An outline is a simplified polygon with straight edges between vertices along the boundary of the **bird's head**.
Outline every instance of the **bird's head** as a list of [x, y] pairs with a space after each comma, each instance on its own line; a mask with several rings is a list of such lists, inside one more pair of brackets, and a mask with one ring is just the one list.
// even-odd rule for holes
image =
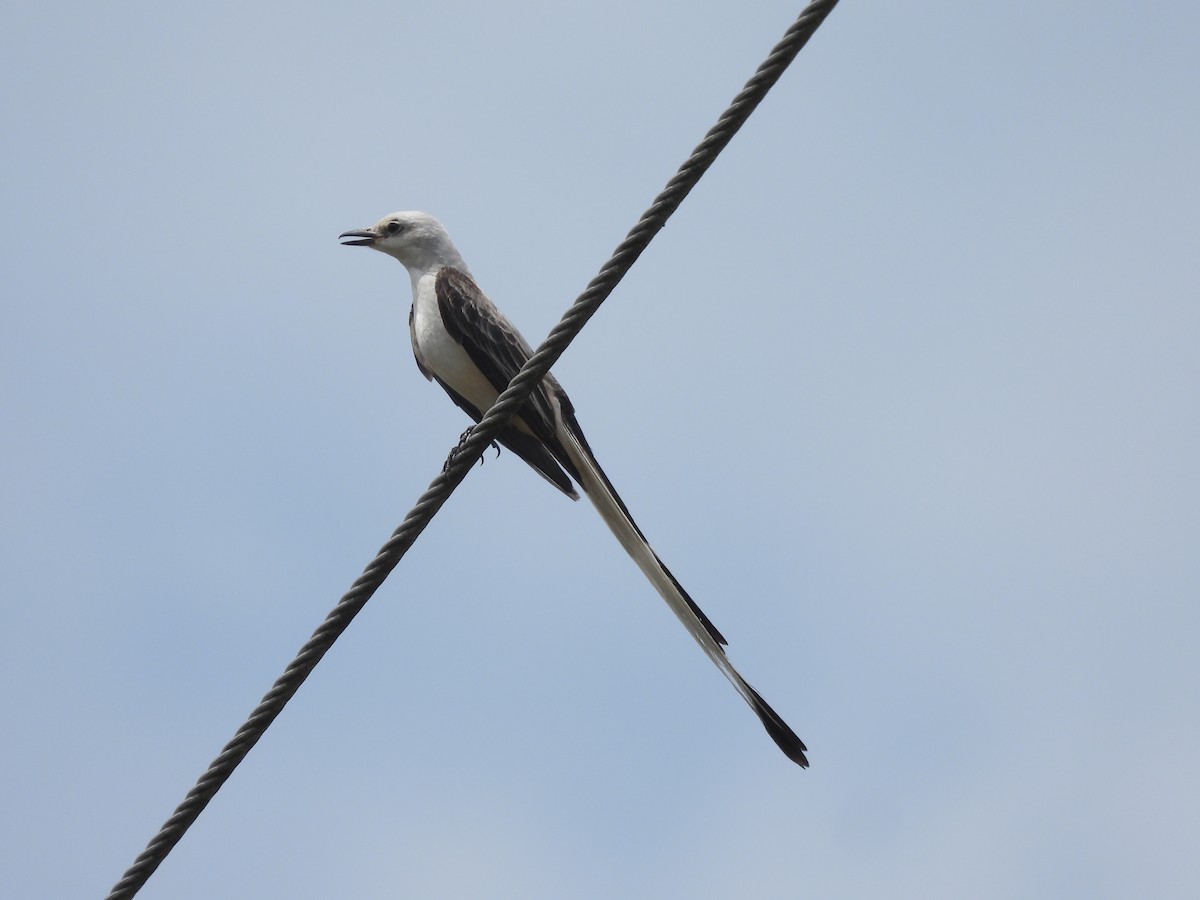
[[388, 215], [368, 228], [348, 231], [339, 236], [344, 246], [366, 246], [394, 257], [411, 271], [422, 271], [446, 265], [463, 266], [462, 260], [445, 229], [437, 219], [427, 213], [415, 211], [405, 211]]

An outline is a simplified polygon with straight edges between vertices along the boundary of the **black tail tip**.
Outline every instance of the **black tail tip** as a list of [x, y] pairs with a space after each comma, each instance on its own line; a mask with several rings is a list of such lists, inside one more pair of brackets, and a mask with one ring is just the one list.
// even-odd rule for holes
[[806, 748], [805, 744], [753, 688], [747, 685], [754, 699], [754, 710], [768, 733], [783, 753], [792, 761], [804, 769], [810, 766], [805, 754]]
[[809, 768], [809, 763], [805, 754], [806, 746], [788, 726], [780, 720], [773, 721], [763, 716], [762, 721], [768, 733], [783, 753], [792, 761], [803, 768]]

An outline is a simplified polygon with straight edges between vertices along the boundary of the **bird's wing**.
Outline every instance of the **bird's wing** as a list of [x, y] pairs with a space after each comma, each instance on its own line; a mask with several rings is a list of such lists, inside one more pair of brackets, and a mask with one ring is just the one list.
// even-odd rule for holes
[[[457, 342], [498, 394], [503, 391], [533, 353], [531, 347], [466, 273], [447, 265], [439, 270], [435, 283], [435, 295], [443, 324], [448, 334]], [[496, 438], [572, 499], [579, 497], [567, 475], [578, 478], [566, 455], [558, 449], [555, 430], [556, 414], [545, 385], [555, 383], [548, 377], [531, 392], [518, 411], [524, 430], [513, 420], [498, 433]], [[438, 377], [439, 382], [458, 406], [478, 422], [486, 410], [477, 409]]]

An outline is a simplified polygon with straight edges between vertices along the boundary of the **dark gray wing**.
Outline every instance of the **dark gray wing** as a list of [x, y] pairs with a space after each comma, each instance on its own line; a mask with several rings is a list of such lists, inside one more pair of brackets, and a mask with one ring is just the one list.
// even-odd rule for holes
[[[460, 344], [474, 363], [498, 392], [502, 392], [532, 354], [530, 346], [466, 273], [452, 267], [442, 267], [435, 278], [435, 294], [444, 326], [451, 337]], [[569, 496], [577, 497], [567, 473], [578, 480], [578, 474], [559, 445], [554, 414], [544, 382], [531, 393], [517, 413], [534, 434], [535, 438], [509, 425], [498, 434], [497, 439]], [[484, 414], [438, 379], [453, 401], [477, 422]], [[554, 381], [548, 378], [554, 389], [561, 390]]]

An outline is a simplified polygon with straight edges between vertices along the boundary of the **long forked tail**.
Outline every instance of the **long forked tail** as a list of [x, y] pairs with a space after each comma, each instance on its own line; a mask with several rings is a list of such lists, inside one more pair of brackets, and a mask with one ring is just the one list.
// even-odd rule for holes
[[614, 535], [695, 640], [753, 710], [773, 740], [788, 758], [802, 767], [808, 767], [804, 743], [754, 689], [739, 674], [722, 650], [725, 640], [654, 552], [596, 460], [571, 413], [564, 409], [564, 420], [558, 428], [560, 442], [574, 467], [584, 491]]

